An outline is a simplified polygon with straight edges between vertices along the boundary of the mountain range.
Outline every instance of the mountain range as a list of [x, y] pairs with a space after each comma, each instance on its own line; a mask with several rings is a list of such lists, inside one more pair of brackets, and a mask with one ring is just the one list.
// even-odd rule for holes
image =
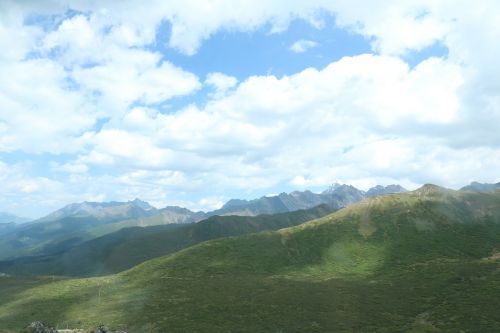
[[[174, 206], [170, 206], [160, 209], [153, 207], [148, 203], [137, 199], [127, 202], [86, 202], [70, 204], [44, 217], [34, 221], [22, 224], [4, 223], [0, 225], [0, 260], [4, 260], [27, 255], [50, 255], [68, 250], [73, 247], [90, 240], [119, 230], [126, 227], [139, 226], [143, 227], [160, 225], [197, 222], [215, 215], [225, 216], [229, 215], [252, 216], [289, 212], [301, 209], [308, 209], [325, 203], [332, 209], [339, 209], [370, 197], [385, 194], [407, 192], [401, 185], [376, 186], [365, 192], [350, 185], [334, 184], [321, 193], [314, 193], [310, 191], [296, 191], [289, 193], [284, 193], [274, 196], [266, 196], [252, 200], [231, 199], [219, 209], [209, 212], [194, 212], [185, 208]], [[498, 188], [500, 184], [484, 184], [473, 182], [461, 190], [468, 191], [491, 192]]]
[[107, 223], [132, 219], [139, 219], [160, 216], [160, 220], [165, 224], [174, 223], [187, 223], [196, 221], [202, 219], [206, 214], [202, 212], [193, 212], [185, 208], [174, 206], [170, 206], [160, 209], [155, 208], [148, 203], [139, 199], [127, 202], [86, 202], [70, 204], [40, 219], [33, 221], [33, 223], [39, 223], [50, 222], [67, 218], [83, 219], [88, 218], [104, 221]]
[[[500, 328], [500, 318], [497, 305], [500, 294], [500, 192], [456, 191], [433, 185], [426, 185], [412, 192], [373, 196], [347, 206], [323, 217], [294, 226], [229, 237], [210, 239], [147, 261], [122, 272], [101, 277], [79, 278], [32, 276], [0, 276], [0, 322], [2, 328], [15, 330], [26, 326], [29, 320], [43, 320], [52, 326], [90, 328], [104, 322], [114, 329], [132, 332], [458, 332], [497, 332]], [[251, 225], [251, 220], [235, 220], [232, 226]], [[210, 230], [221, 224], [200, 222]], [[137, 242], [128, 243], [124, 236], [124, 244], [130, 248]], [[277, 220], [271, 215], [265, 224]], [[126, 261], [128, 257], [122, 251], [121, 260]]]
[[311, 208], [323, 204], [327, 204], [333, 209], [338, 209], [368, 197], [383, 194], [406, 192], [400, 185], [376, 186], [365, 192], [350, 185], [335, 184], [321, 193], [314, 193], [310, 191], [296, 191], [289, 193], [284, 193], [274, 196], [264, 196], [258, 199], [251, 200], [231, 199], [219, 209], [209, 212], [194, 212], [185, 208], [174, 206], [168, 206], [162, 209], [158, 209], [139, 199], [127, 202], [86, 202], [70, 204], [44, 217], [34, 221], [34, 223], [48, 222], [68, 218], [88, 218], [104, 220], [108, 223], [121, 220], [136, 219], [145, 219], [156, 216], [161, 216], [157, 224], [182, 223], [195, 222], [214, 215], [227, 215], [254, 216], [262, 214], [273, 214]]
[[321, 193], [314, 193], [310, 191], [296, 191], [289, 193], [282, 193], [276, 196], [265, 196], [258, 199], [248, 200], [233, 199], [227, 202], [222, 208], [209, 213], [207, 215], [242, 215], [253, 216], [261, 214], [272, 214], [310, 208], [322, 204], [327, 204], [333, 209], [338, 209], [362, 200], [368, 197], [383, 194], [407, 192], [404, 188], [399, 185], [379, 186], [374, 187], [365, 192], [350, 185], [345, 185], [335, 184]]
[[319, 194], [308, 191], [301, 192], [283, 193], [277, 196], [263, 197], [253, 200], [230, 200], [220, 209], [210, 212], [194, 212], [185, 208], [173, 206], [158, 209], [145, 202], [138, 199], [127, 202], [86, 202], [70, 204], [42, 218], [19, 226], [0, 229], [0, 260], [10, 259], [17, 257], [32, 255], [50, 255], [64, 251], [87, 241], [121, 229], [125, 227], [163, 225], [175, 223], [188, 223], [197, 222], [215, 215], [225, 216], [230, 215], [253, 216], [289, 212], [301, 209], [307, 209], [326, 203], [331, 209], [338, 209], [366, 198], [370, 192], [387, 193], [394, 191], [400, 192], [405, 191], [402, 187], [395, 185], [384, 187], [379, 186], [365, 192], [348, 185], [341, 185], [337, 184]]

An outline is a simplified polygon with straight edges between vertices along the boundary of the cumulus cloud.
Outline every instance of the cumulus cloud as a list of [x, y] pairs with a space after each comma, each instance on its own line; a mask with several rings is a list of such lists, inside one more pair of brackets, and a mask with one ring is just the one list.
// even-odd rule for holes
[[88, 167], [86, 164], [80, 163], [67, 163], [61, 164], [54, 162], [53, 162], [51, 166], [51, 170], [58, 172], [64, 172], [72, 174], [86, 173], [88, 171]]
[[198, 201], [199, 207], [203, 210], [214, 210], [219, 209], [222, 207], [225, 202], [223, 197], [205, 197]]
[[216, 73], [209, 73], [205, 81], [205, 84], [212, 86], [216, 89], [216, 92], [220, 94], [225, 92], [229, 89], [233, 88], [238, 83], [237, 78], [218, 72], [214, 72]]
[[[0, 138], [0, 152], [22, 150], [27, 152], [74, 153], [83, 150], [89, 133], [100, 119], [110, 118], [124, 113], [133, 102], [146, 105], [163, 102], [173, 97], [189, 94], [202, 87], [197, 76], [181, 69], [163, 59], [159, 53], [137, 47], [139, 38], [124, 25], [113, 26], [99, 11], [88, 16], [82, 14], [62, 19], [57, 29], [44, 32], [40, 26], [23, 24], [23, 12], [15, 5], [9, 7], [4, 3], [6, 20], [0, 23], [0, 44], [10, 43], [13, 47], [5, 45], [7, 52], [0, 57], [0, 119], [2, 134]], [[19, 42], [13, 40], [11, 34], [19, 37]]]
[[5, 210], [16, 212], [24, 212], [24, 216], [33, 217], [37, 216], [41, 209], [46, 210], [61, 204], [61, 196], [65, 191], [65, 187], [62, 183], [47, 177], [30, 175], [25, 165], [19, 164], [6, 164], [0, 160], [0, 181], [3, 185], [0, 187], [1, 203], [1, 207]]
[[[415, 170], [406, 168], [414, 162], [413, 158], [420, 155], [417, 140], [409, 138], [430, 137], [439, 142], [447, 141], [447, 137], [434, 131], [460, 125], [460, 110], [457, 94], [462, 84], [461, 69], [438, 58], [429, 59], [412, 69], [398, 57], [364, 55], [354, 57], [347, 57], [320, 70], [308, 69], [293, 75], [280, 78], [269, 76], [250, 77], [224, 97], [213, 100], [202, 109], [192, 106], [171, 114], [163, 114], [149, 110], [135, 109], [125, 116], [122, 124], [115, 124], [129, 130], [105, 129], [96, 135], [92, 152], [82, 160], [92, 163], [110, 162], [117, 164], [135, 165], [142, 168], [178, 170], [188, 171], [193, 179], [209, 172], [220, 185], [210, 184], [212, 188], [228, 186], [240, 187], [276, 184], [281, 180], [292, 179], [292, 184], [305, 184], [305, 174], [326, 172], [328, 176], [315, 184], [326, 184], [332, 179], [355, 180], [360, 177], [368, 177], [370, 171], [382, 177], [410, 177]], [[252, 182], [234, 180], [252, 176]], [[366, 171], [362, 166], [352, 167], [358, 163], [367, 164]], [[410, 135], [405, 134], [408, 128], [412, 128]], [[130, 127], [133, 122], [141, 126]]]
[[0, 118], [3, 124], [3, 130], [0, 139], [0, 151], [14, 151], [19, 149], [30, 152], [52, 151], [56, 153], [77, 151], [81, 145], [79, 137], [95, 123], [96, 112], [82, 94], [67, 88], [66, 74], [63, 68], [55, 62], [49, 59], [32, 59], [19, 62], [0, 62], [0, 69], [2, 73], [0, 80]]
[[[141, 197], [159, 204], [187, 204], [193, 207], [216, 207], [227, 189], [260, 189], [266, 194], [271, 187], [285, 184], [305, 188], [340, 181], [366, 187], [381, 183], [399, 183], [410, 188], [427, 181], [457, 187], [472, 180], [500, 181], [495, 172], [500, 166], [500, 138], [497, 127], [500, 122], [500, 69], [498, 65], [500, 29], [497, 2], [487, 0], [479, 4], [467, 1], [458, 6], [455, 1], [390, 1], [382, 5], [366, 1], [241, 1], [237, 7], [223, 0], [201, 5], [199, 1], [155, 1], [148, 4], [133, 0], [120, 2], [53, 1], [49, 3], [4, 1], [0, 4], [0, 93], [0, 152], [38, 154], [68, 155], [70, 161], [52, 164], [51, 168], [59, 177], [32, 175], [23, 166], [1, 163], [3, 207], [33, 204], [50, 208], [58, 203], [85, 198], [122, 199]], [[152, 46], [164, 43], [187, 55], [195, 54], [203, 41], [219, 31], [248, 32], [267, 27], [270, 33], [281, 33], [295, 19], [305, 20], [320, 30], [325, 14], [332, 14], [338, 27], [366, 37], [372, 44], [372, 54], [345, 57], [322, 68], [310, 68], [281, 77], [269, 75], [248, 77], [240, 81], [223, 73], [210, 73], [202, 84], [197, 75], [179, 67]], [[194, 104], [165, 113], [158, 105], [180, 96], [187, 96], [201, 90], [203, 85], [213, 87], [203, 104]], [[407, 65], [404, 56], [438, 44], [448, 49], [447, 56], [425, 59], [414, 66]], [[290, 47], [294, 52], [304, 52], [315, 44], [312, 40], [299, 40]], [[157, 34], [164, 21], [171, 25], [171, 35]], [[206, 188], [213, 192], [188, 201], [189, 193], [206, 192]], [[92, 174], [93, 167], [107, 170], [107, 174]], [[50, 24], [40, 18], [54, 17]]]
[[298, 40], [291, 45], [290, 48], [291, 51], [297, 53], [303, 53], [307, 51], [312, 48], [317, 47], [319, 44], [317, 42], [309, 40]]

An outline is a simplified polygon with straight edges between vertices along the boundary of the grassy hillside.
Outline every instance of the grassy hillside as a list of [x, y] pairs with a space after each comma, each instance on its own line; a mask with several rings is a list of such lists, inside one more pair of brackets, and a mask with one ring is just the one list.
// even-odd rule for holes
[[175, 223], [188, 223], [198, 221], [206, 214], [199, 212], [192, 212], [184, 208], [169, 206], [159, 210], [152, 207], [147, 203], [137, 199], [133, 201], [123, 203], [117, 202], [99, 203], [91, 202], [77, 203], [69, 205], [41, 219], [12, 228], [7, 228], [0, 225], [0, 260], [11, 259], [24, 256], [45, 255], [64, 252], [71, 248], [89, 240], [108, 234], [127, 227], [163, 225]]
[[208, 241], [164, 257], [151, 260], [122, 273], [105, 277], [81, 279], [43, 278], [2, 278], [0, 285], [0, 323], [7, 329], [19, 328], [33, 319], [45, 319], [58, 326], [89, 327], [99, 322], [105, 322], [116, 328], [126, 328], [130, 332], [398, 332], [494, 332], [500, 330], [500, 315], [497, 310], [500, 293], [500, 195], [449, 191], [432, 186], [427, 186], [415, 192], [379, 197], [367, 200], [312, 222], [281, 230]]
[[[311, 209], [271, 215], [262, 215], [254, 217], [234, 216], [214, 216], [201, 222], [190, 224], [174, 224], [145, 227], [138, 227], [126, 228], [86, 242], [72, 248], [67, 251], [54, 255], [22, 258], [14, 260], [0, 262], [0, 272], [18, 275], [56, 275], [79, 276], [94, 276], [119, 272], [132, 267], [147, 260], [164, 255], [207, 240], [230, 236], [241, 235], [266, 230], [275, 230], [296, 225], [327, 215], [333, 210], [324, 204]], [[130, 221], [123, 221], [118, 224], [123, 226]]]
[[54, 221], [25, 224], [14, 229], [11, 232], [4, 234], [0, 240], [0, 259], [32, 254], [36, 253], [51, 252], [53, 244], [57, 243], [59, 248], [63, 249], [67, 248], [73, 244], [89, 237], [87, 230], [107, 222], [96, 218], [80, 218], [69, 217]]
[[46, 255], [63, 252], [85, 242], [114, 232], [125, 228], [139, 226], [143, 227], [161, 225], [167, 225], [171, 223], [173, 217], [160, 214], [159, 215], [130, 219], [121, 220], [113, 219], [104, 219], [86, 216], [87, 217], [65, 217], [54, 221], [36, 222], [19, 226], [3, 231], [0, 225], [0, 260], [6, 260], [18, 257], [29, 256]]

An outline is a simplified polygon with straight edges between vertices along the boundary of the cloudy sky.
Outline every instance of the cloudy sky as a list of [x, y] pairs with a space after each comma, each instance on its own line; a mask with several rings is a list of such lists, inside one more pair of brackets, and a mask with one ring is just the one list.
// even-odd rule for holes
[[495, 0], [469, 1], [451, 0], [389, 1], [337, 0], [213, 0], [127, 1], [0, 1], [0, 210], [35, 217], [71, 202], [144, 199], [158, 206], [179, 205], [194, 209], [214, 209], [230, 198], [252, 198], [277, 192], [308, 189], [319, 190], [334, 182], [349, 183], [364, 189], [372, 185], [398, 183], [410, 188], [429, 182], [456, 188], [472, 181], [500, 182], [500, 4]]

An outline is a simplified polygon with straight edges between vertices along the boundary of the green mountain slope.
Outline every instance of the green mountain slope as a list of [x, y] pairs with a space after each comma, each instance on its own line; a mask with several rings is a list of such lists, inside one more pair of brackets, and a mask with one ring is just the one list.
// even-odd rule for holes
[[11, 230], [11, 232], [4, 234], [0, 240], [0, 259], [32, 254], [50, 252], [54, 250], [53, 244], [58, 243], [57, 249], [64, 249], [68, 248], [73, 244], [85, 240], [88, 235], [87, 230], [107, 222], [96, 218], [85, 218], [67, 217], [59, 220], [36, 223], [29, 223]]
[[[86, 242], [76, 246], [64, 252], [55, 255], [21, 258], [13, 260], [0, 262], [0, 272], [18, 275], [51, 275], [90, 276], [101, 275], [119, 272], [132, 267], [146, 260], [161, 256], [204, 241], [223, 237], [241, 235], [266, 230], [275, 230], [292, 226], [324, 216], [333, 211], [326, 204], [310, 209], [272, 215], [262, 215], [254, 217], [242, 216], [214, 216], [201, 222], [189, 224], [174, 224], [145, 227], [138, 227], [126, 228]], [[122, 227], [136, 221], [124, 221], [112, 226], [114, 228], [118, 225]], [[144, 218], [146, 222], [159, 217]]]
[[105, 277], [81, 279], [43, 278], [2, 278], [0, 285], [0, 322], [6, 329], [21, 327], [32, 319], [46, 320], [57, 326], [89, 327], [99, 322], [105, 322], [116, 328], [125, 328], [130, 332], [437, 332], [494, 332], [500, 330], [500, 315], [497, 310], [500, 293], [500, 194], [457, 192], [429, 186], [413, 192], [372, 198], [317, 220], [287, 229], [208, 241], [161, 258], [153, 259], [122, 273]]
[[0, 244], [0, 260], [24, 256], [60, 253], [89, 240], [114, 232], [123, 228], [139, 225], [151, 225], [160, 224], [159, 218], [155, 217], [140, 219], [130, 219], [123, 221], [110, 220], [91, 217], [65, 217], [58, 220], [25, 224], [20, 226], [13, 226], [3, 231], [0, 230], [1, 235]]
[[169, 206], [162, 209], [157, 209], [140, 200], [126, 202], [106, 202], [102, 203], [92, 202], [74, 203], [52, 213], [41, 219], [12, 228], [0, 228], [0, 260], [10, 259], [23, 256], [60, 253], [91, 239], [119, 230], [125, 227], [160, 225], [175, 223], [189, 223], [201, 220], [206, 215], [201, 212], [193, 212], [184, 208]]

